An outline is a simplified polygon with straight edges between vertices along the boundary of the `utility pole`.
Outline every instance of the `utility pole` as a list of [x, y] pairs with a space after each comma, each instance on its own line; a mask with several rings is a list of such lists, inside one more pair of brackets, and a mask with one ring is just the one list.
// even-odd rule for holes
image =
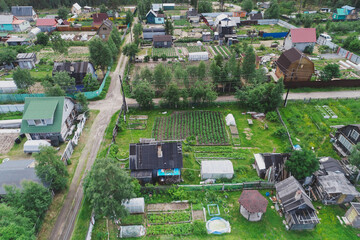
[[[284, 102], [284, 106], [285, 108], [287, 104], [287, 100], [290, 88], [289, 89], [288, 87], [287, 92]], [[294, 70], [292, 70], [291, 77], [290, 78], [290, 82], [292, 82], [294, 73]]]

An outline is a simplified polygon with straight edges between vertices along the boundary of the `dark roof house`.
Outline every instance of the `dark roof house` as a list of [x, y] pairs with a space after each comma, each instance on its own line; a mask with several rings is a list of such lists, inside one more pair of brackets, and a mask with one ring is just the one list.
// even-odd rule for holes
[[35, 11], [34, 11], [32, 6], [12, 6], [11, 9], [11, 14], [15, 16], [19, 19], [21, 20], [34, 21], [37, 19], [37, 15]]
[[183, 166], [182, 151], [182, 146], [181, 142], [155, 142], [153, 143], [144, 143], [130, 144], [129, 165], [131, 172], [131, 176], [132, 176], [144, 182], [148, 182], [155, 181], [159, 178], [160, 181], [164, 181], [167, 176], [171, 177], [175, 177], [176, 182], [180, 180], [180, 170]]
[[352, 124], [350, 125], [344, 125], [336, 126], [337, 130], [335, 134], [335, 141], [333, 142], [333, 146], [340, 156], [344, 157], [348, 156], [351, 152], [354, 146], [360, 142], [360, 124]]
[[108, 14], [106, 13], [96, 13], [92, 15], [93, 21], [92, 26], [95, 27], [100, 27], [100, 26], [103, 22], [104, 20], [108, 19]]
[[256, 12], [258, 13], [250, 13], [249, 16], [250, 16], [250, 20], [258, 20], [263, 19], [263, 16], [261, 12]]
[[348, 174], [346, 170], [342, 167], [338, 160], [335, 159], [330, 157], [324, 157], [319, 160], [320, 165], [320, 169], [318, 171], [320, 176], [321, 175], [326, 175], [330, 172], [339, 173], [346, 175]]
[[154, 35], [153, 38], [153, 46], [156, 48], [168, 48], [172, 46], [172, 36], [170, 35]]
[[35, 170], [35, 160], [9, 160], [11, 161], [6, 161], [0, 164], [0, 197], [7, 194], [4, 188], [4, 185], [12, 185], [18, 188], [22, 189], [21, 183], [24, 181], [30, 181], [38, 183], [43, 184], [41, 180], [37, 176]]
[[71, 76], [69, 77], [75, 78], [75, 82], [76, 86], [82, 86], [83, 84], [83, 80], [86, 75], [90, 73], [94, 78], [97, 78], [96, 72], [94, 66], [89, 62], [54, 62], [54, 64], [52, 74], [53, 76], [56, 72], [65, 71]]
[[287, 226], [288, 230], [302, 230], [311, 229], [315, 228], [319, 221], [317, 216], [316, 211], [309, 197], [305, 192], [305, 191], [296, 179], [292, 176], [280, 182], [275, 184], [277, 195], [276, 194], [277, 199], [285, 214], [285, 219]]
[[243, 190], [243, 191], [238, 201], [240, 204], [240, 213], [249, 221], [260, 221], [262, 217], [262, 215], [266, 212], [267, 204], [268, 206], [268, 201], [256, 190]]
[[144, 40], [153, 40], [153, 37], [156, 35], [165, 35], [165, 28], [144, 28], [143, 31], [143, 36]]
[[284, 77], [284, 82], [291, 81], [310, 81], [312, 76], [315, 71], [314, 64], [307, 56], [295, 48], [292, 48], [283, 52], [276, 62], [277, 67], [275, 73], [278, 78]]

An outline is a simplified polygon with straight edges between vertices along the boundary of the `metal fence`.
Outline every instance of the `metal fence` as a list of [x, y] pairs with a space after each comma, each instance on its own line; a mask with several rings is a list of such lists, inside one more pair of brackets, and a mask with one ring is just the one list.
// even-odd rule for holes
[[0, 114], [11, 112], [23, 112], [24, 110], [24, 104], [17, 104], [15, 105], [0, 105]]
[[280, 19], [258, 19], [257, 21], [258, 25], [267, 25], [274, 24], [278, 24], [279, 20]]
[[284, 27], [288, 29], [293, 29], [297, 28], [297, 27], [284, 21], [279, 19], [277, 23], [278, 25]]

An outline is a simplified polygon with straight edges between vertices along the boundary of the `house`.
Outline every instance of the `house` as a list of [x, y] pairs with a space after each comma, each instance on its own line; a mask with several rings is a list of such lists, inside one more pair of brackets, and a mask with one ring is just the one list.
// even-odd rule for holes
[[49, 19], [41, 18], [36, 21], [36, 27], [40, 28], [41, 30], [41, 32], [51, 32], [55, 30], [56, 30], [57, 22], [57, 20], [55, 19]]
[[39, 177], [37, 177], [35, 169], [35, 160], [13, 160], [5, 161], [0, 164], [0, 198], [5, 196], [6, 192], [4, 186], [7, 185], [15, 186], [17, 188], [22, 189], [21, 183], [24, 181], [30, 181], [48, 186], [48, 185], [43, 183]]
[[28, 139], [35, 140], [46, 139], [51, 140], [51, 144], [58, 147], [59, 143], [64, 142], [71, 131], [70, 130], [76, 115], [75, 104], [71, 98], [63, 97], [29, 97], [25, 98], [25, 102], [20, 133], [27, 135]]
[[246, 11], [239, 11], [237, 12], [233, 12], [233, 17], [236, 17], [245, 18], [247, 13]]
[[0, 81], [0, 94], [3, 94], [14, 93], [18, 91], [18, 89], [14, 81]]
[[154, 35], [153, 38], [153, 46], [156, 48], [167, 48], [172, 47], [172, 36], [170, 35]]
[[34, 53], [21, 53], [17, 54], [16, 60], [15, 63], [16, 64], [21, 68], [24, 69], [32, 69], [36, 67], [37, 58], [36, 57], [36, 53], [32, 52]]
[[165, 28], [147, 28], [143, 29], [143, 39], [146, 40], [151, 40], [152, 42], [154, 35], [165, 35]]
[[149, 143], [142, 143], [130, 144], [129, 157], [129, 167], [131, 171], [131, 176], [137, 178], [140, 182], [145, 183], [149, 182], [172, 183], [178, 182], [181, 180], [180, 175], [181, 168], [183, 167], [182, 146], [181, 142], [151, 142]]
[[319, 160], [319, 169], [317, 172], [318, 175], [326, 175], [330, 172], [337, 173], [341, 173], [347, 176], [349, 175], [348, 170], [343, 168], [340, 163], [339, 160], [329, 157], [324, 157]]
[[317, 217], [316, 210], [313, 205], [309, 197], [298, 181], [292, 176], [280, 182], [275, 184], [276, 192], [276, 197], [285, 216], [286, 228], [290, 230], [301, 230], [314, 229], [319, 222], [319, 218]]
[[202, 41], [204, 42], [208, 42], [212, 41], [212, 36], [210, 32], [202, 32]]
[[351, 152], [353, 147], [360, 142], [360, 124], [353, 124], [351, 125], [342, 125], [334, 126], [332, 127], [337, 129], [337, 130], [335, 134], [333, 145], [334, 149], [337, 151], [340, 156], [344, 157], [349, 156]]
[[101, 25], [97, 31], [97, 35], [104, 41], [107, 41], [113, 28], [113, 22], [108, 19], [106, 19]]
[[266, 9], [270, 8], [271, 4], [271, 2], [269, 1], [267, 2], [261, 2], [259, 5], [260, 8], [265, 8]]
[[263, 19], [263, 16], [261, 12], [257, 12], [255, 13], [250, 13], [249, 15], [249, 19], [252, 20], [258, 20]]
[[83, 8], [83, 12], [86, 13], [93, 12], [94, 10], [94, 8], [89, 6], [84, 6]]
[[205, 161], [201, 161], [201, 168], [200, 172], [202, 180], [207, 179], [220, 179], [224, 178], [229, 179], [233, 178], [234, 172], [233, 165], [231, 161], [229, 160], [215, 160], [207, 161], [203, 160]]
[[285, 38], [284, 42], [284, 46], [285, 50], [288, 50], [294, 47], [298, 49], [299, 51], [304, 52], [305, 48], [309, 46], [314, 46], [316, 42], [316, 29], [314, 28], [298, 28], [296, 29], [291, 29]]
[[81, 13], [82, 9], [80, 5], [77, 3], [75, 3], [72, 5], [71, 12], [73, 15], [77, 15], [77, 16]]
[[187, 20], [189, 17], [193, 17], [198, 16], [198, 13], [196, 9], [194, 8], [188, 8], [190, 9], [186, 12], [186, 16]]
[[158, 14], [156, 13], [152, 10], [150, 10], [146, 15], [147, 24], [164, 24], [165, 21], [164, 18], [165, 15], [163, 14]]
[[256, 190], [243, 190], [243, 191], [238, 201], [240, 204], [240, 211], [241, 215], [245, 217], [248, 221], [252, 221], [252, 222], [261, 220], [263, 215], [266, 211], [267, 205], [268, 205], [268, 201]]
[[103, 22], [104, 21], [108, 19], [109, 18], [107, 13], [96, 13], [92, 15], [93, 21], [92, 26], [95, 27], [100, 27]]
[[351, 202], [350, 204], [351, 206], [345, 214], [345, 216], [351, 225], [355, 228], [360, 228], [360, 203], [356, 202]]
[[360, 194], [344, 175], [343, 173], [328, 172], [327, 175], [319, 176], [317, 178], [313, 188], [321, 200], [323, 204], [327, 205], [334, 204], [341, 204], [348, 203], [354, 200], [355, 197], [359, 197]]
[[279, 78], [284, 77], [284, 82], [291, 81], [310, 81], [313, 73], [315, 73], [314, 64], [306, 55], [295, 48], [292, 48], [283, 52], [276, 62], [276, 66], [277, 65], [275, 74]]
[[332, 16], [332, 19], [335, 20], [345, 20], [347, 15], [347, 11], [345, 9], [341, 8], [337, 8], [334, 12]]
[[258, 175], [261, 178], [269, 181], [270, 182], [277, 182], [282, 180], [286, 178], [287, 176], [285, 169], [285, 162], [289, 159], [290, 155], [289, 153], [256, 153], [258, 154], [254, 154], [255, 161], [254, 165]]
[[34, 11], [32, 6], [12, 6], [11, 9], [11, 14], [15, 16], [16, 17], [20, 20], [24, 20], [32, 22], [32, 21], [36, 21], [37, 17], [38, 17], [35, 11]]
[[0, 31], [14, 31], [12, 23], [13, 23], [15, 17], [12, 15], [0, 15]]
[[25, 20], [20, 20], [15, 17], [14, 18], [14, 19], [12, 23], [13, 27], [13, 31], [18, 32], [23, 32], [31, 28], [29, 21]]
[[10, 46], [25, 45], [29, 45], [30, 43], [29, 39], [25, 38], [12, 37], [10, 38], [5, 42]]
[[88, 62], [54, 62], [54, 64], [52, 74], [53, 75], [57, 72], [64, 71], [68, 73], [70, 77], [74, 78], [77, 88], [83, 86], [83, 80], [87, 74], [91, 74], [93, 77], [97, 79], [96, 71], [92, 63]]
[[215, 26], [217, 31], [219, 34], [220, 38], [222, 38], [226, 35], [230, 35], [234, 34], [234, 27], [236, 27], [236, 25], [235, 21], [231, 19], [228, 15], [224, 14], [221, 14], [217, 16], [214, 22], [214, 26]]

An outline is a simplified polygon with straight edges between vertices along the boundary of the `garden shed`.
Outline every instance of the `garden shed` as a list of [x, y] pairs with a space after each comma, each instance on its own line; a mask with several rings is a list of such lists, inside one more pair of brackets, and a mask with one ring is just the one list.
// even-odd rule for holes
[[21, 53], [17, 54], [16, 61], [20, 68], [25, 69], [32, 69], [36, 67], [37, 58], [36, 57], [36, 53], [32, 52], [33, 53]]
[[145, 203], [144, 198], [133, 198], [126, 201], [124, 201], [122, 205], [128, 210], [130, 214], [140, 213], [144, 213], [145, 209]]
[[256, 190], [244, 190], [241, 195], [238, 201], [239, 201], [240, 205], [240, 211], [241, 215], [245, 217], [248, 221], [260, 221], [262, 217], [262, 215], [266, 212], [267, 204], [268, 206], [268, 201]]
[[119, 237], [122, 238], [126, 238], [141, 237], [145, 235], [145, 230], [144, 226], [140, 225], [133, 225], [131, 226], [121, 226], [120, 229]]
[[360, 228], [360, 203], [354, 202], [350, 202], [351, 206], [347, 212], [346, 211], [345, 216], [351, 225], [356, 228]]
[[201, 162], [201, 179], [216, 179], [225, 178], [230, 179], [233, 177], [234, 173], [233, 165], [231, 161], [229, 160], [214, 160], [206, 161], [206, 160]]
[[208, 52], [192, 52], [194, 53], [189, 53], [189, 61], [207, 61], [209, 58]]

